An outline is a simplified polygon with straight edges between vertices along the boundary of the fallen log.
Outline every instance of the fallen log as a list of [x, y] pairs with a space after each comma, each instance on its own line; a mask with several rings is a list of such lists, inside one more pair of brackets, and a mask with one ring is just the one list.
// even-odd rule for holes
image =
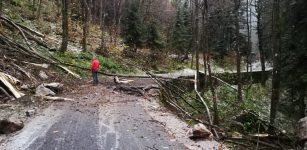
[[26, 71], [21, 67], [14, 63], [12, 63], [13, 65], [14, 66], [21, 72], [26, 75], [29, 79], [35, 82], [37, 82], [37, 81], [31, 74], [31, 73]]
[[14, 23], [23, 29], [28, 31], [34, 34], [39, 37], [44, 38], [45, 36], [45, 35], [39, 32], [25, 26], [21, 24], [17, 23]]
[[75, 102], [75, 100], [73, 99], [61, 97], [57, 97], [45, 96], [41, 96], [43, 99], [48, 100], [60, 102], [66, 101]]
[[77, 74], [73, 72], [67, 68], [61, 65], [58, 65], [58, 66], [69, 73], [69, 74], [78, 79], [81, 79], [81, 77]]
[[12, 100], [13, 98], [12, 97], [4, 88], [0, 87], [0, 91], [4, 94], [10, 99]]
[[26, 94], [24, 94], [20, 92], [15, 88], [14, 87], [9, 81], [15, 78], [7, 78], [9, 77], [5, 74], [1, 72], [0, 73], [0, 80], [3, 86], [5, 86], [12, 94], [15, 98], [19, 98], [25, 95]]
[[133, 82], [133, 80], [127, 80], [125, 79], [119, 80], [118, 76], [114, 76], [114, 82], [119, 84], [123, 83], [121, 84], [127, 84], [131, 82]]
[[2, 73], [2, 75], [6, 77], [7, 80], [11, 83], [15, 85], [20, 85], [21, 83], [22, 82], [18, 79], [8, 74], [1, 72], [0, 73]]
[[157, 85], [149, 85], [145, 87], [144, 86], [143, 90], [146, 91], [153, 89], [159, 89], [161, 88]]
[[132, 95], [140, 96], [144, 96], [145, 92], [143, 89], [143, 87], [139, 87], [127, 86], [119, 85], [115, 87], [116, 88], [112, 90], [115, 91], [122, 91]]
[[23, 30], [17, 25], [12, 21], [4, 16], [5, 15], [1, 15], [0, 18], [0, 19], [5, 21], [10, 24], [19, 31], [25, 41], [26, 44], [29, 48], [30, 49], [33, 51], [35, 51], [31, 46]]
[[258, 143], [264, 146], [265, 146], [275, 149], [281, 149], [281, 147], [277, 145], [266, 142], [260, 140], [252, 139], [248, 137], [245, 137], [241, 138], [226, 138], [229, 140], [243, 141], [247, 141], [252, 142], [256, 144]]
[[217, 77], [213, 76], [211, 77], [222, 83], [236, 91], [239, 90], [230, 84]]

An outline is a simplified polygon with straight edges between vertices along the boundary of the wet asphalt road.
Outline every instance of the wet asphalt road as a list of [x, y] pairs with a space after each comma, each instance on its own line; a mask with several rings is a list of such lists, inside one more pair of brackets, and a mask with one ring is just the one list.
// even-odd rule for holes
[[87, 87], [96, 92], [89, 94], [85, 91], [78, 91], [70, 96], [77, 99], [77, 103], [66, 102], [62, 103], [57, 103], [47, 109], [41, 114], [33, 119], [30, 123], [26, 125], [24, 129], [18, 133], [5, 144], [0, 147], [0, 149], [9, 150], [170, 150], [180, 150], [187, 149], [181, 144], [176, 142], [165, 130], [162, 124], [152, 119], [138, 102], [137, 97], [120, 94], [109, 93], [108, 89], [101, 87]]

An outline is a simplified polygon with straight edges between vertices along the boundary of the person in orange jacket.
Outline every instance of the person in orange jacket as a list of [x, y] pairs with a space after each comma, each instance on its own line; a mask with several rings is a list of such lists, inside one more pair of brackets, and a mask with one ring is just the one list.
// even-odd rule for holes
[[94, 56], [91, 62], [91, 68], [93, 80], [93, 85], [98, 85], [99, 81], [98, 80], [98, 74], [100, 66], [100, 63], [98, 59]]

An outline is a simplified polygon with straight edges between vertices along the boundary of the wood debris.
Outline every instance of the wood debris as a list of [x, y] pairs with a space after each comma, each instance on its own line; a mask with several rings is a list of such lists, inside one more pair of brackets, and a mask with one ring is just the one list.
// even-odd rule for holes
[[2, 72], [0, 72], [0, 76], [1, 86], [4, 86], [5, 89], [12, 94], [15, 98], [19, 98], [25, 95], [25, 94], [17, 90], [13, 85], [21, 84], [19, 83], [21, 82], [17, 79], [9, 75]]

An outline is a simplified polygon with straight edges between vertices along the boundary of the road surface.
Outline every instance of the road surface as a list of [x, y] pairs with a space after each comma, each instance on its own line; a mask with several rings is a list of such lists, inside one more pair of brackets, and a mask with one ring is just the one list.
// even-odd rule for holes
[[188, 149], [182, 144], [178, 143], [168, 134], [160, 123], [155, 121], [147, 114], [142, 106], [138, 102], [137, 97], [123, 94], [111, 93], [109, 89], [101, 85], [97, 86], [85, 85], [79, 90], [74, 91], [65, 97], [73, 98], [76, 102], [69, 102], [55, 103], [51, 106], [42, 112], [37, 112], [40, 114], [32, 120], [19, 132], [4, 144], [0, 146], [0, 150], [158, 150], [168, 149], [179, 150]]
[[[189, 149], [194, 150], [216, 150], [223, 145], [223, 150], [227, 150], [224, 144], [209, 140], [192, 141], [187, 134], [190, 130], [190, 126], [164, 107], [160, 105], [156, 97], [147, 97], [156, 93], [149, 92], [143, 97], [139, 97], [122, 93], [113, 92], [114, 84], [112, 78], [104, 78], [103, 84], [97, 86], [93, 86], [89, 84], [83, 85], [79, 85], [71, 91], [64, 91], [63, 97], [70, 98], [75, 101], [58, 102], [54, 103], [45, 109], [35, 113], [38, 114], [25, 123], [25, 127], [0, 144], [0, 150], [185, 150]], [[132, 79], [135, 81], [130, 86], [147, 86], [155, 83], [149, 79]]]

